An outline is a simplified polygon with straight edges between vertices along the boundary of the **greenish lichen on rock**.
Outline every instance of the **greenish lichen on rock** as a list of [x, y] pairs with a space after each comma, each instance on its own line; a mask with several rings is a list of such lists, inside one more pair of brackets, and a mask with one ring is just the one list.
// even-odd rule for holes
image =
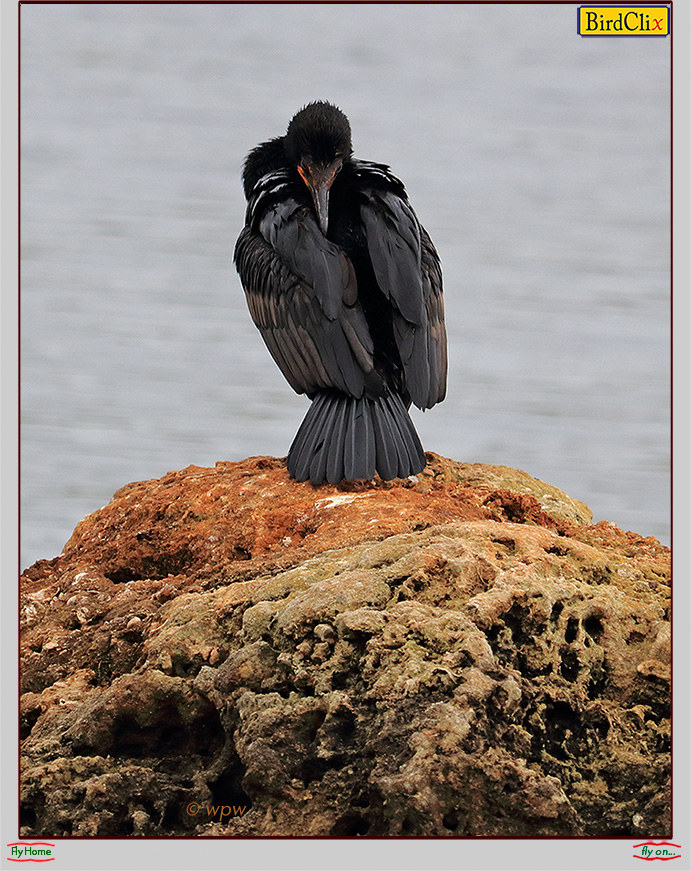
[[109, 505], [82, 521], [60, 557], [28, 568], [22, 579], [23, 696], [22, 836], [204, 835], [209, 836], [669, 836], [669, 552], [656, 541], [592, 521], [585, 505], [515, 469], [462, 464], [431, 455], [428, 467], [416, 480], [315, 487], [290, 481], [280, 461], [266, 458], [185, 471], [121, 489]]

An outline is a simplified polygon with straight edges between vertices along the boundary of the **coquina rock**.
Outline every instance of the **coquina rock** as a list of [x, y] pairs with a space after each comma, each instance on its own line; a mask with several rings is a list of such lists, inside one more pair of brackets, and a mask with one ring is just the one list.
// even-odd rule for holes
[[314, 486], [290, 480], [281, 460], [263, 457], [206, 468], [193, 467], [119, 489], [109, 504], [80, 522], [60, 557], [29, 567], [21, 581], [22, 660], [22, 837], [95, 836], [615, 836], [661, 838], [670, 836], [669, 623], [670, 565], [668, 548], [605, 521], [592, 525], [588, 507], [525, 473], [504, 467], [461, 464], [430, 454], [428, 468], [413, 480]]

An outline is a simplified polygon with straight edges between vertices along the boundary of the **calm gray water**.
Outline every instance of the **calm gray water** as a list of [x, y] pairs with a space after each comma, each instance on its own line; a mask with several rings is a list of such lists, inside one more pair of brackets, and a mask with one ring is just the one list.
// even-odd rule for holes
[[439, 248], [444, 268], [450, 351], [449, 396], [440, 407], [413, 416], [426, 448], [463, 461], [503, 464], [523, 469], [587, 502], [598, 519], [669, 540], [669, 41], [665, 39], [581, 39], [576, 32], [576, 5], [22, 5], [21, 6], [22, 92], [22, 565], [58, 554], [80, 518], [102, 506], [124, 483], [163, 475], [168, 470], [261, 454], [284, 456], [308, 404], [284, 382], [251, 322], [232, 262], [232, 249], [245, 215], [239, 175], [246, 151], [263, 139], [282, 134], [291, 115], [306, 102], [323, 97], [339, 104], [352, 120], [356, 156], [388, 163], [406, 183], [414, 207]]

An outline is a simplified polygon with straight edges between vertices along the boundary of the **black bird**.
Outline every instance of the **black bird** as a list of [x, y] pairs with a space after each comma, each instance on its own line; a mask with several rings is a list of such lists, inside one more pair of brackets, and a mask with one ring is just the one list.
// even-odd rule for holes
[[351, 127], [345, 114], [331, 103], [318, 101], [307, 105], [293, 117], [284, 136], [264, 142], [250, 152], [244, 164], [243, 185], [247, 201], [246, 224], [237, 240], [234, 259], [246, 294], [250, 313], [276, 363], [294, 390], [313, 400], [288, 453], [287, 469], [296, 480], [317, 483], [359, 479], [408, 477], [422, 470], [426, 463], [424, 452], [407, 410], [412, 402], [421, 409], [431, 408], [445, 396], [447, 363], [440, 260], [432, 242], [410, 206], [404, 186], [385, 165], [352, 158]]

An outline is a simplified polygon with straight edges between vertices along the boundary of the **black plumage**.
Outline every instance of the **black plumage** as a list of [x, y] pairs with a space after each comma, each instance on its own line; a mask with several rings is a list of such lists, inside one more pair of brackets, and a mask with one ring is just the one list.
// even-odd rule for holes
[[407, 410], [412, 402], [421, 409], [431, 408], [445, 396], [447, 364], [440, 261], [433, 244], [410, 205], [403, 185], [385, 165], [353, 159], [349, 120], [338, 108], [324, 101], [306, 105], [291, 119], [286, 135], [261, 144], [251, 151], [244, 165], [243, 184], [248, 203], [245, 225], [236, 243], [235, 261], [246, 295], [250, 312], [276, 362], [293, 389], [313, 400], [288, 453], [288, 472], [299, 481], [338, 483], [342, 480], [406, 477], [424, 469], [425, 455]]

